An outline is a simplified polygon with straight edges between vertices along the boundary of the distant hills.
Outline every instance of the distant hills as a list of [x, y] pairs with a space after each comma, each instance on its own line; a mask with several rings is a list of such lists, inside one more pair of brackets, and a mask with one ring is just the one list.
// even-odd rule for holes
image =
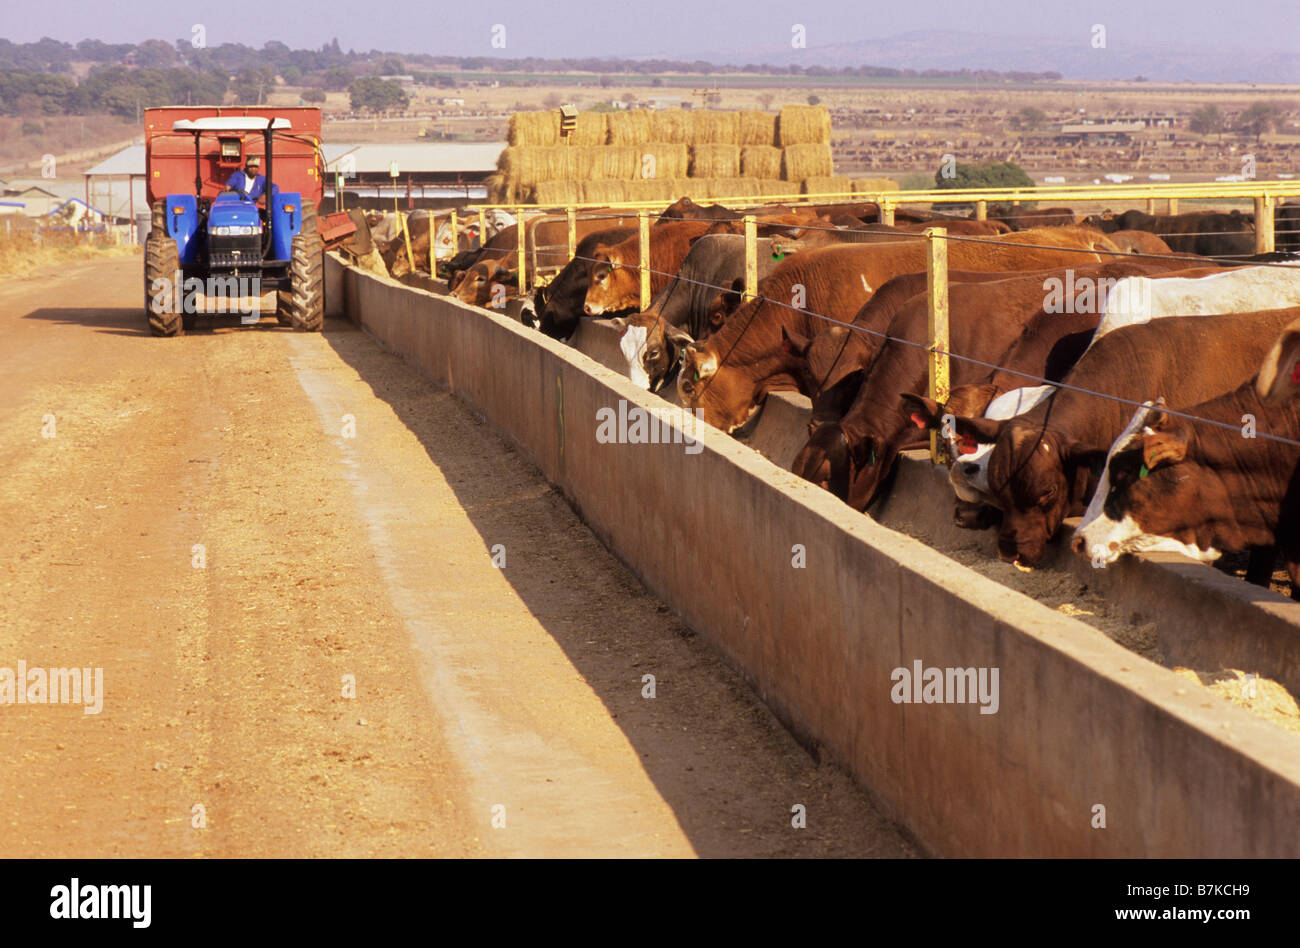
[[903, 69], [982, 70], [1038, 72], [1057, 71], [1066, 79], [1091, 80], [1128, 80], [1140, 76], [1153, 81], [1300, 83], [1300, 53], [1273, 53], [1248, 50], [1165, 44], [1111, 30], [1106, 36], [1107, 48], [1093, 49], [1090, 33], [1053, 40], [941, 30], [912, 31], [883, 39], [858, 40], [819, 45], [812, 41], [806, 51], [778, 46], [737, 50], [703, 50], [690, 57], [728, 64], [755, 62], [778, 64], [820, 65], [830, 68], [865, 65]]

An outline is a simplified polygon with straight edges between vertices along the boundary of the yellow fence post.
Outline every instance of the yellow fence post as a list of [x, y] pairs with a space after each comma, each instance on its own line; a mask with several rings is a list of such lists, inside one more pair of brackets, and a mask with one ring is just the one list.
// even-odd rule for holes
[[486, 226], [486, 219], [485, 210], [481, 208], [478, 211], [478, 224], [479, 246], [480, 248], [487, 243]]
[[450, 232], [453, 256], [459, 252], [459, 217], [457, 209], [453, 208], [450, 213]]
[[[936, 227], [925, 230], [927, 242], [927, 283], [929, 350], [929, 397], [942, 405], [950, 395], [948, 350], [949, 344], [949, 302], [947, 236], [946, 228]], [[930, 446], [932, 463], [940, 464], [939, 433], [932, 429], [930, 433]]]
[[410, 240], [409, 229], [407, 225], [406, 216], [398, 210], [397, 215], [399, 224], [405, 240], [405, 247], [408, 258], [408, 262], [412, 273], [416, 272], [416, 268], [414, 264], [413, 254]]
[[521, 209], [517, 205], [514, 209], [516, 216], [517, 239], [518, 287], [521, 295], [525, 292], [527, 284], [526, 269], [526, 231], [524, 219]]
[[1168, 200], [1168, 214], [1171, 216], [1178, 214], [1179, 200], [1177, 197], [1170, 197]]
[[757, 236], [756, 219], [753, 214], [743, 217], [744, 229], [745, 253], [744, 295], [742, 301], [747, 302], [755, 298], [757, 294]]
[[895, 209], [892, 203], [887, 202], [880, 206], [880, 213], [881, 223], [892, 226], [895, 221]]
[[576, 209], [572, 206], [566, 207], [567, 223], [567, 230], [568, 252], [569, 259], [572, 260], [576, 255], [577, 240], [576, 237]]
[[1271, 253], [1275, 250], [1273, 200], [1268, 194], [1254, 197], [1256, 248], [1256, 253]]
[[987, 201], [983, 200], [976, 201], [975, 210], [975, 219], [978, 220], [983, 221], [987, 220]]
[[430, 210], [429, 217], [429, 272], [431, 277], [436, 278], [437, 274], [436, 261], [437, 234], [438, 230], [436, 215]]
[[1155, 198], [1147, 198], [1146, 203], [1145, 212], [1149, 215], [1155, 215]]
[[649, 216], [645, 210], [638, 211], [639, 241], [640, 293], [640, 308], [642, 312], [649, 308], [651, 301], [650, 286], [651, 282], [649, 244]]

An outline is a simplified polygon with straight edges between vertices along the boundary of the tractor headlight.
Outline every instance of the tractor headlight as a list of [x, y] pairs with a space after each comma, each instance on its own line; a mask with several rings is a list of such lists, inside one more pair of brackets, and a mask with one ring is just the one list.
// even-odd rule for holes
[[227, 226], [216, 226], [212, 228], [211, 233], [216, 236], [246, 236], [256, 234], [260, 232], [260, 226], [250, 225], [231, 225]]

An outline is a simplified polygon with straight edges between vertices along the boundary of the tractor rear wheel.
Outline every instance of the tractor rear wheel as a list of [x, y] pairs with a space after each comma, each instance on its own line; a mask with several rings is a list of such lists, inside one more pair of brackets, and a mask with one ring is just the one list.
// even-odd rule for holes
[[151, 233], [165, 234], [166, 230], [166, 206], [165, 201], [160, 199], [151, 203]]
[[298, 331], [317, 332], [322, 330], [324, 314], [323, 244], [318, 232], [316, 207], [312, 201], [302, 200], [302, 225], [300, 233], [291, 240], [290, 286], [287, 313], [291, 325]]
[[179, 280], [180, 268], [177, 242], [159, 230], [148, 235], [145, 250], [145, 306], [151, 333], [156, 336], [172, 336], [182, 333], [183, 314], [176, 304], [178, 297], [183, 298], [174, 284]]

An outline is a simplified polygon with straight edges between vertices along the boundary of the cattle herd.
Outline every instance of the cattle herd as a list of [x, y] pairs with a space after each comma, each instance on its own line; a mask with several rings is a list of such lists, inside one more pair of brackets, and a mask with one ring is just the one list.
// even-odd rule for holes
[[[1176, 550], [1207, 561], [1227, 552], [1249, 552], [1248, 579], [1267, 584], [1279, 552], [1300, 599], [1300, 374], [1300, 263], [1287, 252], [1256, 256], [1252, 216], [1210, 212], [1157, 216], [1134, 212], [1081, 219], [1064, 207], [984, 220], [898, 212], [892, 225], [881, 224], [876, 204], [756, 208], [760, 281], [755, 299], [744, 298], [745, 240], [738, 211], [681, 200], [659, 215], [650, 230], [651, 305], [641, 309], [637, 219], [610, 211], [577, 220], [577, 254], [569, 259], [567, 220], [552, 217], [530, 222], [529, 244], [553, 250], [530, 255], [525, 266], [560, 270], [523, 302], [525, 321], [552, 338], [569, 340], [585, 317], [614, 320], [631, 380], [684, 406], [723, 431], [741, 433], [773, 391], [799, 391], [814, 404], [806, 442], [793, 461], [793, 471], [863, 512], [887, 490], [900, 451], [928, 446], [932, 428], [948, 449], [957, 525], [997, 530], [998, 555], [1024, 569], [1035, 567], [1068, 517], [1083, 517], [1069, 547], [1100, 567], [1129, 551]], [[510, 227], [448, 261], [452, 296], [485, 307], [518, 292], [516, 228]], [[942, 405], [928, 398], [927, 226], [948, 228], [950, 395]], [[1283, 205], [1278, 221], [1294, 218], [1295, 205]]]

